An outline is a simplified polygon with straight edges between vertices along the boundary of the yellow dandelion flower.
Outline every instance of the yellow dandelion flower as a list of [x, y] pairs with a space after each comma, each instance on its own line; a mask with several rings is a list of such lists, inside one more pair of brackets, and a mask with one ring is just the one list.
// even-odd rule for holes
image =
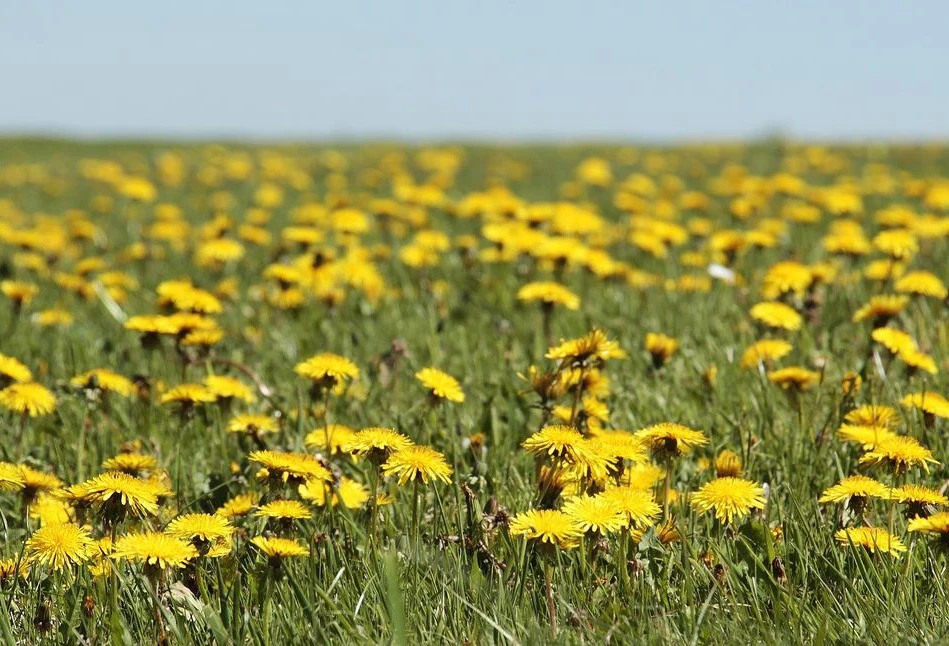
[[793, 366], [773, 371], [768, 373], [768, 380], [784, 389], [794, 389], [800, 391], [805, 391], [810, 389], [820, 381], [821, 377], [819, 373], [796, 366]]
[[231, 536], [235, 529], [225, 517], [216, 514], [196, 513], [189, 513], [177, 517], [170, 522], [166, 528], [166, 533], [190, 541], [197, 540], [209, 543], [225, 539]]
[[254, 402], [256, 398], [252, 390], [238, 379], [232, 377], [216, 375], [210, 375], [205, 378], [204, 385], [218, 400], [238, 399], [248, 403]]
[[927, 271], [912, 271], [902, 276], [895, 284], [895, 291], [902, 293], [907, 293], [931, 297], [939, 299], [946, 299], [949, 294], [949, 290], [940, 278]]
[[464, 402], [465, 396], [459, 383], [454, 377], [437, 369], [429, 367], [423, 369], [416, 373], [416, 377], [422, 384], [434, 397], [446, 399], [458, 403]]
[[835, 485], [825, 490], [817, 501], [822, 504], [843, 502], [853, 498], [865, 499], [872, 498], [889, 498], [891, 491], [890, 487], [872, 478], [861, 475], [853, 475], [845, 478]]
[[53, 393], [43, 386], [37, 383], [13, 383], [0, 391], [0, 406], [18, 414], [31, 417], [36, 417], [52, 413], [56, 407], [56, 399]]
[[581, 530], [589, 534], [598, 534], [602, 535], [616, 532], [625, 527], [627, 523], [626, 517], [619, 505], [612, 499], [601, 494], [596, 495], [580, 495], [572, 498], [564, 504], [563, 512], [574, 520]]
[[304, 443], [307, 448], [328, 450], [330, 454], [337, 454], [346, 450], [346, 447], [350, 445], [356, 434], [355, 430], [347, 426], [340, 424], [329, 424], [325, 426], [315, 429], [306, 435], [304, 439]]
[[614, 340], [609, 340], [605, 333], [599, 329], [595, 329], [583, 337], [562, 341], [560, 345], [550, 348], [546, 354], [546, 358], [564, 361], [580, 365], [597, 364], [609, 360], [626, 358], [626, 353], [619, 346], [618, 342]]
[[250, 513], [255, 507], [259, 499], [256, 494], [249, 493], [238, 495], [228, 500], [220, 507], [214, 513], [228, 519], [243, 517]]
[[7, 490], [7, 491], [24, 489], [23, 475], [19, 465], [4, 462], [0, 462], [0, 490]]
[[913, 438], [905, 436], [898, 436], [880, 442], [862, 456], [859, 460], [860, 464], [866, 464], [873, 466], [888, 464], [898, 473], [904, 472], [911, 467], [917, 466], [922, 468], [928, 473], [930, 464], [940, 464], [933, 457], [931, 451], [923, 446]]
[[98, 505], [108, 514], [127, 511], [138, 516], [158, 514], [158, 500], [155, 492], [148, 483], [121, 472], [107, 472], [84, 482], [65, 489], [63, 494], [67, 499], [83, 505]]
[[525, 440], [521, 445], [528, 452], [536, 456], [546, 456], [556, 458], [562, 458], [575, 453], [586, 438], [574, 427], [562, 425], [551, 425], [543, 428]]
[[94, 389], [113, 392], [125, 397], [131, 396], [135, 392], [135, 388], [131, 380], [119, 374], [107, 369], [94, 369], [76, 376], [70, 380], [70, 385], [79, 388]]
[[921, 409], [924, 413], [936, 417], [949, 419], [949, 400], [937, 393], [933, 392], [924, 392], [920, 393], [911, 393], [903, 397], [900, 402], [904, 407]]
[[359, 457], [364, 457], [377, 464], [384, 462], [393, 452], [407, 448], [413, 444], [409, 438], [392, 429], [381, 427], [369, 427], [356, 432], [348, 444], [344, 445], [343, 450]]
[[696, 446], [702, 446], [708, 443], [708, 439], [703, 432], [695, 430], [679, 424], [664, 422], [644, 428], [636, 432], [636, 437], [651, 449], [653, 453], [663, 457], [680, 455], [689, 451]]
[[743, 467], [741, 457], [733, 451], [727, 449], [720, 452], [716, 458], [714, 464], [716, 473], [716, 477], [720, 478], [725, 477], [735, 477], [740, 476]]
[[430, 447], [413, 445], [393, 452], [382, 466], [382, 473], [387, 476], [396, 476], [400, 485], [404, 485], [409, 482], [421, 482], [427, 485], [430, 480], [438, 480], [448, 484], [451, 480], [452, 468], [445, 460], [444, 456]]
[[760, 364], [767, 366], [779, 360], [791, 352], [793, 347], [790, 343], [784, 340], [776, 339], [763, 339], [754, 343], [746, 349], [742, 356], [740, 363], [742, 369], [754, 368]]
[[576, 546], [583, 531], [575, 519], [561, 511], [553, 510], [531, 510], [516, 515], [510, 520], [509, 529], [511, 536], [523, 536], [529, 540], [562, 548], [571, 548]]
[[319, 382], [327, 382], [331, 385], [347, 380], [359, 378], [359, 368], [347, 358], [331, 353], [318, 354], [295, 366], [294, 371], [300, 376]]
[[[275, 500], [266, 504], [259, 506], [254, 513], [254, 516], [271, 519], [282, 520], [287, 520], [308, 519], [312, 517], [310, 510], [304, 505], [298, 501], [294, 500]], [[309, 486], [321, 486], [322, 483], [315, 482]]]
[[578, 310], [580, 306], [580, 298], [569, 289], [556, 282], [547, 281], [545, 282], [531, 282], [521, 287], [517, 293], [517, 300], [525, 302], [540, 302], [547, 306], [561, 305], [570, 310]]
[[844, 424], [837, 431], [839, 437], [844, 440], [861, 444], [864, 449], [869, 449], [887, 440], [897, 437], [897, 434], [885, 427], [881, 426], [854, 424]]
[[200, 384], [181, 384], [174, 387], [161, 395], [160, 400], [161, 404], [175, 403], [188, 406], [197, 404], [214, 402], [216, 398], [215, 394], [205, 386]]
[[233, 417], [228, 422], [226, 428], [229, 433], [247, 433], [253, 435], [261, 435], [277, 433], [280, 429], [279, 422], [276, 418], [267, 415], [257, 414], [246, 414]]
[[888, 428], [894, 428], [900, 421], [899, 414], [895, 409], [889, 406], [879, 405], [862, 405], [848, 412], [845, 416], [845, 421], [852, 424], [868, 426], [878, 426]]
[[771, 328], [792, 331], [798, 330], [802, 327], [803, 321], [803, 317], [794, 309], [788, 305], [780, 302], [766, 302], [759, 302], [751, 308], [750, 313], [751, 317], [757, 321]]
[[[370, 493], [364, 485], [350, 478], [343, 476], [338, 484], [332, 488], [332, 495], [330, 499], [330, 505], [334, 507], [340, 503], [348, 509], [361, 509], [369, 499]], [[305, 483], [298, 488], [298, 492], [302, 498], [317, 506], [325, 506], [330, 488], [321, 483]]]
[[308, 548], [295, 540], [291, 539], [273, 537], [255, 536], [250, 542], [267, 556], [272, 559], [280, 559], [294, 557], [307, 556], [309, 552]]
[[121, 453], [104, 461], [102, 466], [104, 470], [122, 472], [134, 476], [156, 469], [158, 465], [157, 461], [153, 456], [136, 453]]
[[949, 536], [949, 512], [939, 512], [927, 517], [917, 517], [909, 521], [907, 529], [911, 532], [921, 532], [933, 534], [938, 534], [944, 539]]
[[11, 381], [24, 383], [32, 381], [32, 373], [24, 364], [17, 359], [0, 353], [0, 377], [4, 377]]
[[26, 558], [31, 566], [39, 565], [47, 567], [53, 570], [59, 570], [72, 565], [79, 565], [93, 556], [94, 552], [94, 542], [87, 528], [70, 523], [61, 523], [46, 525], [33, 533], [26, 543]]
[[621, 512], [625, 518], [625, 524], [631, 528], [642, 529], [652, 525], [661, 513], [661, 509], [648, 489], [634, 486], [613, 486], [605, 489], [600, 495], [611, 501]]
[[654, 367], [659, 368], [665, 364], [679, 348], [679, 342], [675, 339], [666, 335], [657, 333], [647, 333], [645, 343], [645, 347], [647, 351], [651, 356]]
[[332, 474], [322, 463], [312, 456], [306, 454], [263, 450], [252, 452], [249, 456], [249, 460], [260, 464], [267, 473], [261, 475], [288, 483], [298, 485], [306, 481], [312, 480], [328, 482], [332, 480]]
[[199, 556], [197, 549], [189, 542], [176, 536], [160, 532], [145, 531], [128, 534], [120, 537], [115, 542], [112, 553], [112, 557], [118, 560], [124, 560], [140, 562], [153, 571], [183, 568], [193, 559]]
[[863, 548], [872, 553], [880, 552], [895, 555], [906, 551], [906, 547], [900, 539], [890, 534], [886, 529], [873, 527], [857, 527], [838, 530], [835, 535], [835, 540], [844, 547]]
[[713, 480], [704, 485], [692, 495], [691, 502], [692, 506], [702, 513], [713, 511], [717, 519], [721, 522], [730, 524], [749, 513], [753, 509], [763, 509], [765, 505], [764, 491], [762, 486], [756, 482], [734, 477], [726, 477]]
[[905, 308], [909, 301], [909, 297], [904, 295], [881, 295], [871, 297], [870, 301], [859, 309], [851, 318], [854, 323], [870, 320], [878, 327], [901, 312]]

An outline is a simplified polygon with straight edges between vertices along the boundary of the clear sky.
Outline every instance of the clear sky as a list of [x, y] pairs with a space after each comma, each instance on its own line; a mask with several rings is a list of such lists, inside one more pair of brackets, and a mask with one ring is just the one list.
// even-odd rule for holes
[[151, 2], [91, 0], [0, 0], [0, 132], [36, 132], [84, 135], [209, 136], [334, 138], [357, 137], [521, 139], [604, 138], [646, 139], [743, 137], [777, 133], [814, 138], [949, 138], [949, 1], [886, 2], [841, 0], [657, 2], [421, 1], [168, 0]]

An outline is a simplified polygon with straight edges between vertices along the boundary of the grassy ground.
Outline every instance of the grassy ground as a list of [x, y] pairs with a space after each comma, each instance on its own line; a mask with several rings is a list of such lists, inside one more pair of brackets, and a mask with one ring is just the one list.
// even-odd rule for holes
[[[910, 369], [869, 338], [873, 325], [851, 318], [872, 295], [893, 292], [896, 274], [875, 281], [863, 271], [888, 255], [878, 247], [855, 259], [831, 255], [821, 243], [834, 221], [854, 219], [869, 239], [892, 224], [877, 214], [894, 203], [909, 208], [899, 227], [912, 231], [919, 250], [900, 260], [903, 270], [927, 270], [946, 280], [947, 227], [930, 238], [919, 216], [941, 217], [937, 178], [949, 165], [949, 149], [872, 146], [830, 150], [773, 144], [725, 147], [632, 149], [589, 147], [458, 148], [439, 155], [393, 146], [265, 147], [3, 141], [0, 148], [0, 272], [40, 288], [28, 304], [4, 300], [0, 353], [21, 360], [56, 397], [55, 411], [34, 418], [3, 411], [3, 460], [55, 474], [65, 486], [92, 479], [124, 447], [155, 457], [174, 493], [156, 513], [116, 523], [115, 537], [139, 529], [160, 529], [181, 513], [214, 511], [235, 494], [266, 491], [247, 456], [255, 441], [225, 432], [228, 419], [243, 411], [278, 417], [282, 431], [261, 441], [272, 449], [317, 453], [335, 472], [370, 487], [376, 470], [371, 462], [306, 449], [303, 436], [329, 421], [354, 428], [388, 426], [443, 453], [453, 468], [450, 484], [381, 484], [394, 501], [380, 508], [376, 541], [367, 509], [310, 505], [312, 516], [281, 532], [308, 547], [309, 555], [270, 562], [248, 541], [275, 528], [252, 515], [237, 519], [231, 554], [164, 571], [154, 587], [142, 564], [96, 556], [57, 570], [35, 560], [23, 578], [6, 573], [0, 586], [0, 630], [10, 642], [250, 643], [359, 642], [535, 643], [552, 637], [545, 571], [550, 573], [557, 642], [831, 642], [942, 641], [949, 627], [945, 557], [926, 534], [909, 533], [901, 504], [876, 499], [862, 516], [817, 498], [848, 474], [868, 473], [889, 486], [913, 481], [941, 491], [948, 479], [942, 463], [900, 474], [857, 464], [865, 451], [835, 435], [848, 409], [870, 403], [894, 407], [897, 432], [915, 437], [943, 463], [949, 455], [944, 419], [931, 423], [899, 402], [907, 393], [946, 390], [949, 326], [943, 300], [914, 295], [888, 326], [907, 331], [936, 362], [937, 374]], [[534, 458], [519, 446], [547, 419], [523, 375], [531, 364], [552, 370], [558, 363], [543, 357], [549, 341], [581, 336], [598, 326], [629, 354], [602, 367], [610, 379], [608, 428], [634, 431], [663, 421], [703, 430], [710, 443], [671, 462], [671, 509], [681, 540], [667, 542], [655, 526], [634, 542], [626, 529], [569, 549], [544, 549], [507, 531], [505, 519], [539, 505]], [[129, 316], [158, 313], [158, 283], [178, 277], [219, 295], [224, 310], [212, 316], [225, 336], [205, 353], [163, 337], [153, 348], [122, 326]], [[598, 214], [596, 233], [567, 236], [573, 259], [564, 266], [533, 245], [495, 262], [490, 227], [558, 199]], [[767, 505], [727, 525], [697, 511], [689, 495], [715, 476], [714, 458], [725, 448], [741, 455], [743, 478], [767, 485]], [[833, 265], [833, 276], [782, 299], [806, 315], [800, 331], [767, 330], [749, 316], [770, 266], [786, 260]], [[765, 367], [742, 369], [739, 361], [749, 344], [764, 337], [789, 339], [794, 350], [775, 364], [815, 370], [820, 382], [796, 396], [769, 381]], [[336, 259], [331, 288], [301, 283], [303, 306], [282, 310], [265, 267], [292, 263], [308, 253]], [[254, 391], [255, 402], [207, 403], [187, 414], [159, 400], [163, 391], [213, 374], [236, 376]], [[5, 558], [30, 562], [26, 541], [37, 526], [54, 523], [12, 489], [0, 494]], [[324, 398], [293, 372], [296, 364], [321, 351], [351, 359], [361, 372], [345, 392]], [[541, 307], [515, 298], [521, 285], [556, 279], [581, 298], [579, 310], [555, 306], [547, 339]], [[872, 553], [834, 539], [844, 525], [887, 527], [909, 547], [901, 554]], [[70, 385], [71, 378], [96, 367], [140, 378], [138, 392], [128, 397]], [[413, 375], [429, 365], [458, 378], [465, 402], [434, 402]], [[447, 233], [448, 248], [424, 252], [432, 266], [414, 267], [400, 254], [421, 230]], [[243, 237], [244, 255], [230, 263], [202, 263], [195, 253], [211, 239]], [[630, 242], [629, 233], [660, 221], [680, 226], [661, 246], [664, 258]], [[280, 241], [306, 204], [324, 205], [308, 226], [323, 239], [308, 246]], [[644, 347], [649, 331], [673, 336], [681, 348], [658, 370]], [[603, 249], [621, 266], [607, 278], [584, 268], [578, 250]], [[155, 239], [159, 204], [181, 207], [172, 236]], [[367, 231], [343, 234], [353, 219], [332, 217], [345, 204], [367, 213]], [[612, 179], [576, 173], [579, 163], [595, 155], [610, 163]], [[71, 313], [72, 325], [41, 326], [38, 313], [55, 308]], [[746, 242], [732, 255], [716, 251], [716, 235], [730, 231]], [[378, 295], [351, 277], [373, 267], [385, 285]], [[847, 370], [863, 375], [860, 391], [845, 398], [840, 381]], [[375, 217], [373, 198], [394, 197], [396, 218]], [[94, 509], [82, 518], [97, 539], [111, 528]], [[472, 193], [504, 185], [520, 203], [496, 190], [468, 213]], [[787, 205], [813, 205], [815, 222], [795, 221]], [[729, 264], [737, 281], [709, 278], [706, 265]], [[114, 270], [134, 280], [118, 291], [101, 276]], [[239, 226], [252, 221], [272, 239], [256, 243]], [[476, 235], [477, 250], [466, 256], [457, 246], [460, 235]], [[281, 188], [282, 199], [269, 201], [257, 191], [264, 184]], [[132, 177], [145, 178], [156, 194], [138, 194]], [[839, 207], [840, 193], [858, 196], [861, 207]], [[781, 171], [801, 181], [790, 189], [773, 178]], [[129, 244], [145, 242], [145, 256], [129, 259]], [[90, 257], [104, 260], [72, 283]], [[757, 247], [748, 232], [773, 232]], [[653, 488], [660, 504], [666, 492], [661, 478]], [[545, 219], [537, 227], [552, 237], [555, 225]], [[712, 365], [718, 370], [713, 385], [702, 374]], [[698, 235], [700, 220], [708, 220], [712, 233]]]

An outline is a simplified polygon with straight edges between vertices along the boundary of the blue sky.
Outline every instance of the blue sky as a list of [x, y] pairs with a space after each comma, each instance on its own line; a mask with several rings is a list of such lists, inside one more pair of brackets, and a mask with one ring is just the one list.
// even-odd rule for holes
[[0, 132], [43, 132], [91, 136], [108, 135], [438, 139], [659, 139], [747, 137], [778, 132], [807, 138], [949, 138], [949, 2], [902, 2], [593, 2], [424, 2], [420, 0], [361, 2], [201, 0], [153, 2], [5, 0], [0, 5]]

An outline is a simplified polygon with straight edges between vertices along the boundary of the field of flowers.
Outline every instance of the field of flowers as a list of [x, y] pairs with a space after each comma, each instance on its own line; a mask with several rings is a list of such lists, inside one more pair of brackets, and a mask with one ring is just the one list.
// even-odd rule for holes
[[829, 147], [780, 143], [662, 147], [551, 147], [263, 146], [0, 141], [0, 522], [0, 633], [5, 643], [461, 643], [614, 642], [939, 642], [948, 631], [949, 455], [949, 311], [949, 147], [884, 145]]

